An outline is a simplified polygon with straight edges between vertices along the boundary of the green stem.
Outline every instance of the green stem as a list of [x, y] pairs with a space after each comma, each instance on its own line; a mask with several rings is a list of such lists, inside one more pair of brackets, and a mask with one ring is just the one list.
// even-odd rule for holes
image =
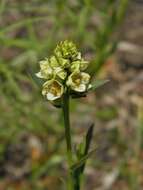
[[67, 152], [68, 163], [69, 169], [69, 181], [68, 188], [69, 190], [73, 190], [73, 182], [72, 175], [70, 169], [70, 168], [72, 164], [72, 151], [71, 136], [70, 123], [69, 108], [69, 93], [68, 89], [67, 89], [63, 96], [63, 111], [64, 119], [65, 135], [66, 140]]
[[80, 176], [78, 175], [76, 176], [75, 174], [74, 179], [74, 190], [80, 190]]
[[63, 96], [63, 107], [62, 105], [63, 109], [64, 123], [65, 131], [65, 135], [67, 150], [68, 168], [69, 166], [68, 177], [69, 177], [68, 180], [68, 190], [80, 190], [80, 177], [78, 172], [74, 173], [70, 169], [73, 163], [72, 145], [71, 138], [70, 122], [69, 105], [69, 98], [70, 98], [69, 94], [69, 90], [67, 88]]
[[70, 125], [69, 110], [69, 95], [68, 90], [64, 93], [63, 98], [63, 110], [64, 120], [65, 134], [67, 149], [67, 153], [69, 166], [71, 166], [72, 162], [72, 152], [71, 137]]

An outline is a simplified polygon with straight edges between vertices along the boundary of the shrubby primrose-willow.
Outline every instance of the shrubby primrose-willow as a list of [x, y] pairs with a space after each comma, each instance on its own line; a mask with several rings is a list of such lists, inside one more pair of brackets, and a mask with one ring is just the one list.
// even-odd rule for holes
[[84, 169], [86, 161], [90, 154], [89, 149], [91, 138], [92, 136], [93, 126], [90, 127], [84, 140], [77, 148], [75, 152], [73, 152], [72, 146], [70, 126], [69, 109], [69, 101], [71, 97], [78, 98], [86, 95], [88, 91], [89, 91], [105, 83], [105, 81], [99, 81], [95, 85], [91, 85], [91, 78], [89, 74], [85, 71], [90, 63], [83, 59], [80, 52], [77, 49], [76, 45], [73, 42], [65, 40], [67, 41], [60, 42], [55, 49], [52, 56], [40, 62], [40, 71], [35, 75], [44, 80], [44, 82], [42, 90], [42, 94], [54, 105], [62, 108], [63, 112], [65, 131], [65, 136], [67, 147], [67, 154], [69, 169], [68, 190], [80, 190], [81, 179]]

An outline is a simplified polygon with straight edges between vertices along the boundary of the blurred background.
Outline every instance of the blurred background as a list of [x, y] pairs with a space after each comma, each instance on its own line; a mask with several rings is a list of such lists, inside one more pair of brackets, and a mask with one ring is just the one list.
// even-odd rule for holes
[[41, 89], [36, 85], [34, 73], [39, 69], [38, 61], [50, 55], [58, 42], [67, 39], [73, 40], [87, 60], [91, 61], [91, 66], [89, 72], [96, 78], [108, 79], [111, 81], [99, 89], [94, 93], [89, 94], [86, 98], [71, 101], [71, 123], [74, 137], [73, 139], [74, 143], [79, 143], [86, 132], [90, 124], [94, 121], [95, 125], [92, 147], [98, 147], [95, 153], [89, 160], [85, 171], [84, 190], [139, 190], [143, 189], [143, 81], [143, 0], [99, 0], [6, 0], [0, 0], [0, 190], [61, 190], [65, 189], [64, 179], [66, 178], [66, 148], [64, 140], [64, 131], [61, 110], [53, 107], [41, 96]]

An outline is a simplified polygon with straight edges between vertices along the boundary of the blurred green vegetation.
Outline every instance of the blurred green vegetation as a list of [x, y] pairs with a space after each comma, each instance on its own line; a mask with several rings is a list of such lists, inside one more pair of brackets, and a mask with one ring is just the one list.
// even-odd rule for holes
[[[48, 56], [59, 41], [67, 39], [73, 40], [82, 51], [83, 55], [91, 61], [91, 67], [89, 71], [94, 76], [99, 74], [107, 60], [115, 51], [117, 46], [118, 40], [116, 32], [124, 17], [128, 4], [128, 0], [122, 0], [118, 1], [110, 0], [103, 1], [93, 0], [80, 0], [76, 1], [60, 0], [48, 1], [36, 0], [22, 1], [14, 0], [10, 1], [6, 0], [1, 0], [0, 3], [0, 100], [1, 104], [0, 109], [0, 162], [4, 163], [4, 154], [8, 143], [19, 143], [19, 135], [26, 133], [37, 136], [42, 141], [44, 154], [40, 160], [32, 161], [31, 168], [31, 172], [27, 179], [29, 183], [20, 189], [31, 189], [42, 190], [47, 186], [52, 184], [53, 188], [57, 189], [57, 185], [64, 183], [60, 176], [65, 177], [65, 167], [63, 163], [64, 159], [64, 132], [62, 126], [62, 119], [60, 110], [54, 108], [42, 97], [40, 88], [36, 85], [34, 73], [38, 71], [38, 61]], [[126, 169], [128, 162], [120, 162], [120, 178], [127, 178], [131, 190], [137, 190], [138, 179], [136, 179], [138, 175], [134, 170], [130, 172]], [[118, 116], [118, 108], [112, 106], [99, 109], [95, 114], [98, 119], [105, 122], [113, 119]], [[111, 129], [111, 137], [108, 138], [119, 147], [119, 155], [122, 151], [127, 149], [126, 144], [122, 136], [120, 136], [119, 131]], [[71, 108], [72, 112], [77, 111], [79, 106], [86, 109], [86, 112], [82, 111], [81, 115], [84, 117], [95, 105], [82, 105], [73, 101]], [[139, 130], [137, 140], [139, 150], [142, 146], [142, 116], [139, 115]], [[91, 161], [92, 165], [100, 168], [100, 158], [95, 161]], [[6, 190], [16, 189], [14, 185], [10, 185]], [[50, 182], [45, 180], [47, 175], [50, 176]], [[132, 184], [133, 178], [135, 179], [136, 183]], [[101, 138], [104, 138], [104, 132], [103, 134]], [[139, 114], [143, 112], [141, 110]], [[128, 160], [128, 155], [126, 159]]]

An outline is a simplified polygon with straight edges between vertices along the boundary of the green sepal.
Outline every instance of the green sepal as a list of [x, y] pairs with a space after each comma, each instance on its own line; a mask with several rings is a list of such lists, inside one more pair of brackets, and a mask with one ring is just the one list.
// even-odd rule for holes
[[54, 107], [55, 106], [57, 108], [62, 108], [62, 103], [60, 98], [53, 101], [50, 101]]
[[76, 92], [72, 90], [70, 90], [70, 94], [73, 99], [79, 98], [86, 97], [86, 93], [88, 92]]

